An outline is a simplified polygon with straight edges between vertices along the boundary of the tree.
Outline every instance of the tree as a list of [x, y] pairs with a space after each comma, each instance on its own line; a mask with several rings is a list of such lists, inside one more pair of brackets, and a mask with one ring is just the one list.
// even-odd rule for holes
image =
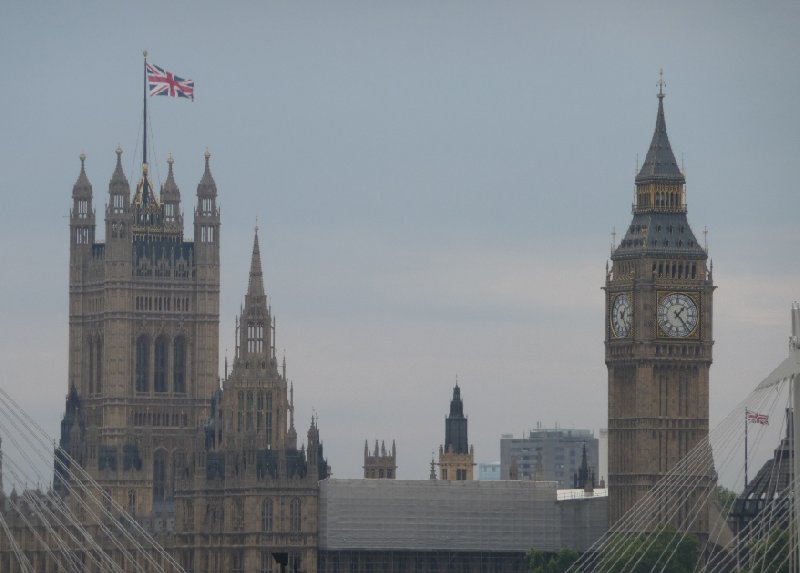
[[730, 511], [733, 506], [733, 504], [737, 497], [737, 494], [733, 491], [720, 485], [716, 485], [716, 496], [719, 503], [720, 508], [725, 512]]
[[565, 573], [573, 563], [578, 560], [579, 556], [577, 552], [563, 548], [557, 552], [546, 552], [533, 549], [529, 551], [526, 557], [529, 573]]
[[789, 539], [789, 534], [785, 529], [775, 528], [766, 537], [752, 543], [749, 547], [749, 571], [755, 571], [767, 573], [789, 573], [789, 557], [788, 553]]
[[646, 573], [662, 571], [666, 573], [692, 573], [697, 562], [699, 542], [695, 535], [674, 530], [669, 530], [658, 533], [618, 534], [613, 538], [601, 559], [599, 570], [603, 573], [615, 573], [623, 571], [634, 573]]

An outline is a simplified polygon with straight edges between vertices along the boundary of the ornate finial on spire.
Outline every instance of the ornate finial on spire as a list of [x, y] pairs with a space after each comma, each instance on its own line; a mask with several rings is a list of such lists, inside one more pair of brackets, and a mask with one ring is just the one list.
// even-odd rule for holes
[[256, 234], [258, 233], [259, 229], [259, 218], [260, 217], [256, 216], [255, 229]]
[[207, 146], [204, 155], [207, 163], [211, 155]]
[[665, 95], [663, 89], [666, 85], [663, 78], [663, 68], [660, 68], [658, 85], [659, 89], [658, 98], [662, 100]]
[[708, 233], [709, 232], [707, 226], [704, 226], [704, 232], [703, 230], [704, 236], [704, 249], [707, 253], [708, 249], [708, 239], [707, 241]]
[[80, 153], [79, 158], [81, 162], [81, 169], [83, 172], [84, 168], [84, 164], [86, 157], [85, 153], [83, 152]]
[[171, 168], [174, 162], [174, 159], [172, 154], [171, 151], [168, 155], [167, 162]]
[[123, 150], [122, 149], [120, 144], [118, 144], [115, 150], [115, 152], [119, 158], [121, 155]]

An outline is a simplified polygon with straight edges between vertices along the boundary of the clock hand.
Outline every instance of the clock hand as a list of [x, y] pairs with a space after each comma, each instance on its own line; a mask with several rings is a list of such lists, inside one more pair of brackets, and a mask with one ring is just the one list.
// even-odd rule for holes
[[676, 314], [676, 316], [684, 326], [687, 330], [687, 331], [691, 329], [690, 328], [688, 324], [686, 323], [684, 319]]

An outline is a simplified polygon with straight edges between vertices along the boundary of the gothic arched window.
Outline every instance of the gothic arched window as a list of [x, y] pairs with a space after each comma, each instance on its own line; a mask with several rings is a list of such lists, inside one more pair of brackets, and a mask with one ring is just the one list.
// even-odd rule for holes
[[256, 322], [252, 323], [249, 323], [247, 327], [247, 349], [248, 353], [259, 353], [263, 351], [264, 343], [264, 327], [262, 322]]
[[301, 501], [298, 497], [291, 500], [290, 509], [290, 515], [291, 519], [290, 524], [290, 532], [301, 532]]
[[176, 393], [186, 393], [185, 383], [186, 373], [186, 345], [184, 337], [180, 336], [174, 340], [173, 347], [173, 391]]
[[268, 446], [271, 446], [272, 438], [272, 396], [271, 392], [267, 392], [266, 397], [265, 429], [266, 437], [266, 442]]
[[167, 388], [166, 379], [167, 381], [167, 339], [165, 336], [161, 336], [156, 339], [154, 357], [154, 392], [166, 392]]
[[148, 341], [146, 335], [140, 335], [136, 341], [135, 358], [135, 390], [138, 392], [148, 392]]
[[87, 362], [88, 370], [87, 374], [88, 392], [90, 395], [94, 393], [94, 369], [95, 365], [94, 348], [94, 343], [93, 338], [90, 337], [87, 341], [87, 346], [88, 358]]
[[271, 499], [266, 499], [262, 501], [261, 510], [261, 530], [264, 532], [271, 532], [273, 528], [273, 503]]
[[103, 345], [102, 338], [98, 335], [95, 341], [95, 392], [99, 394], [102, 392], [103, 359]]

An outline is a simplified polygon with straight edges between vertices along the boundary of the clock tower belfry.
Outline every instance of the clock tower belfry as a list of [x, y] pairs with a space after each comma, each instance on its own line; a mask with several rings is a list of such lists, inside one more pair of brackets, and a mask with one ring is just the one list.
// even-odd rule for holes
[[[632, 221], [620, 243], [614, 247], [606, 280], [605, 360], [608, 370], [609, 526], [625, 529], [621, 517], [699, 443], [707, 438], [709, 425], [709, 369], [712, 362], [712, 314], [713, 282], [706, 250], [698, 242], [687, 221], [685, 179], [675, 159], [667, 135], [664, 112], [663, 80], [659, 86], [656, 128], [643, 165], [635, 179], [636, 190]], [[709, 462], [692, 469], [691, 485], [676, 500], [666, 501], [648, 512], [655, 517], [661, 515], [671, 525], [694, 532], [704, 539], [708, 530], [707, 511], [703, 501], [713, 479], [713, 469]]]

